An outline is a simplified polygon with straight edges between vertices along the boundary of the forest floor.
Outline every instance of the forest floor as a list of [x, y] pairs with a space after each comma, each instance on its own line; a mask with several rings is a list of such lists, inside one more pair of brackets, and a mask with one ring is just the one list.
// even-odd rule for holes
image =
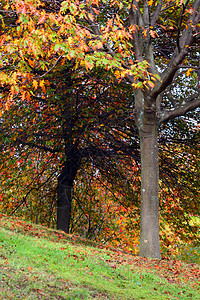
[[162, 259], [158, 260], [147, 259], [124, 253], [119, 250], [113, 250], [83, 239], [41, 226], [26, 222], [19, 219], [0, 215], [0, 299], [57, 299], [131, 299], [135, 300], [142, 299], [154, 300], [155, 299], [185, 299], [200, 300], [200, 266], [194, 263], [190, 264], [179, 260]]

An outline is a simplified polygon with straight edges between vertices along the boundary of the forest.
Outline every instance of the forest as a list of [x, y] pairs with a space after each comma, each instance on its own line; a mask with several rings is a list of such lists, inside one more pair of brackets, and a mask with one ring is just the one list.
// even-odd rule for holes
[[20, 218], [90, 240], [143, 257], [156, 259], [181, 255], [182, 249], [190, 249], [195, 261], [200, 257], [198, 245], [200, 230], [200, 195], [199, 191], [200, 171], [200, 125], [199, 121], [200, 103], [200, 0], [75, 0], [2, 0], [0, 6], [0, 176], [0, 213]]

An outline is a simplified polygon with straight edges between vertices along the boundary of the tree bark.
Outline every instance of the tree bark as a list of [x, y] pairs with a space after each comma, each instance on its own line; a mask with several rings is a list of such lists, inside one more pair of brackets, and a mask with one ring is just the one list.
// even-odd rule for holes
[[68, 153], [67, 158], [64, 164], [64, 167], [59, 177], [58, 176], [57, 197], [57, 228], [58, 230], [62, 230], [67, 233], [69, 233], [70, 221], [71, 217], [72, 195], [73, 184], [78, 170], [81, 164], [81, 158], [80, 154], [77, 149], [78, 148], [72, 148]]
[[159, 236], [159, 172], [158, 149], [158, 129], [156, 117], [156, 112], [150, 109], [144, 112], [143, 121], [143, 126], [139, 129], [140, 137], [141, 163], [141, 206], [140, 241], [140, 256], [161, 259]]
[[57, 228], [58, 230], [62, 230], [67, 233], [69, 233], [69, 229], [71, 216], [71, 212], [72, 192], [72, 186], [68, 186], [65, 182], [63, 183], [59, 176], [58, 180], [57, 193]]

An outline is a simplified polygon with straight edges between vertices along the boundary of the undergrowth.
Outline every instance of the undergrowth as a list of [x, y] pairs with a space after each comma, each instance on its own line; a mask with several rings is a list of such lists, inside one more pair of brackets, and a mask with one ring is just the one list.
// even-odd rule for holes
[[121, 251], [106, 249], [101, 246], [74, 236], [22, 221], [18, 219], [11, 218], [1, 215], [0, 222], [0, 299], [150, 299], [154, 300], [159, 299], [199, 299], [199, 282], [200, 270], [198, 264], [187, 264], [178, 260], [171, 260], [167, 259], [157, 260], [146, 259], [121, 252]]

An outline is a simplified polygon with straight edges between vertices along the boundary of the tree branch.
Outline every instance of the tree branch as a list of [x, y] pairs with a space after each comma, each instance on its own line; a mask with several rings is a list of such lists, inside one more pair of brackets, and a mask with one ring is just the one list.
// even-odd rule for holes
[[[137, 24], [144, 27], [143, 20], [138, 4], [135, 0], [134, 3], [129, 11], [129, 24], [134, 26]], [[131, 41], [134, 49], [135, 55], [137, 60], [142, 61], [143, 61], [142, 50], [143, 48], [141, 39], [140, 34], [138, 31], [138, 29], [136, 29], [136, 30], [133, 34], [133, 38]]]
[[161, 0], [159, 4], [157, 4], [156, 8], [152, 16], [151, 17], [151, 18], [150, 22], [151, 26], [155, 27], [154, 26], [160, 14], [163, 4], [163, 0]]
[[200, 107], [200, 93], [197, 93], [189, 97], [183, 102], [179, 105], [169, 110], [163, 110], [161, 113], [160, 118], [160, 122], [158, 123], [161, 123], [170, 119], [173, 118], [186, 114], [188, 112]]
[[151, 94], [151, 98], [155, 100], [156, 100], [157, 96], [167, 88], [172, 82], [177, 70], [178, 69], [180, 64], [181, 64], [188, 53], [191, 46], [195, 39], [194, 31], [200, 19], [199, 7], [200, 5], [200, 0], [196, 0], [193, 4], [193, 8], [194, 12], [189, 19], [187, 25], [188, 27], [184, 30], [182, 35], [180, 38], [179, 42], [180, 48], [180, 53], [177, 46], [176, 49], [175, 47], [174, 53], [168, 65], [164, 71], [161, 75], [162, 81], [156, 85]]
[[24, 145], [24, 146], [26, 145], [30, 147], [30, 148], [34, 148], [38, 149], [43, 150], [46, 152], [55, 153], [59, 152], [59, 149], [53, 149], [49, 147], [45, 146], [39, 145], [33, 142], [29, 142], [22, 140], [24, 139], [17, 138], [16, 140], [19, 145], [20, 143]]
[[185, 4], [182, 4], [182, 11], [178, 27], [177, 36], [177, 47], [180, 53], [181, 49], [180, 48], [180, 42], [179, 44], [180, 39], [181, 27], [183, 20], [183, 19], [187, 5], [188, 5], [189, 0], [187, 0]]

